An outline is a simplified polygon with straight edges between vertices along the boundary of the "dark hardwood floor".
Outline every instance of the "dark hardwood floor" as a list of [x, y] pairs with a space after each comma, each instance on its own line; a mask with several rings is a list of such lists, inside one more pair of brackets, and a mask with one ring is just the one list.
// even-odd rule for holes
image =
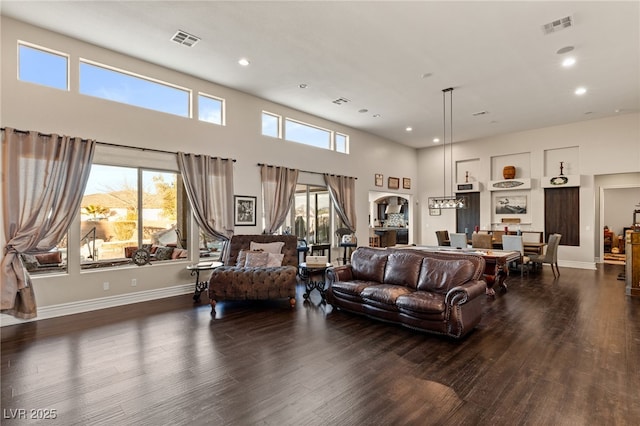
[[[549, 268], [528, 278], [515, 274], [509, 278], [509, 293], [485, 301], [485, 315], [479, 327], [462, 341], [454, 341], [353, 315], [321, 305], [315, 292], [310, 303], [302, 304], [301, 288], [296, 309], [289, 309], [287, 300], [259, 303], [221, 302], [216, 320], [211, 318], [209, 305], [194, 305], [189, 295], [2, 328], [1, 386], [2, 424], [91, 425], [388, 425], [637, 425], [640, 421], [640, 300], [625, 296], [624, 282], [616, 279], [623, 266], [601, 265], [597, 271], [561, 268], [562, 275], [555, 282]], [[56, 419], [39, 420], [31, 418], [51, 414], [54, 409]]]

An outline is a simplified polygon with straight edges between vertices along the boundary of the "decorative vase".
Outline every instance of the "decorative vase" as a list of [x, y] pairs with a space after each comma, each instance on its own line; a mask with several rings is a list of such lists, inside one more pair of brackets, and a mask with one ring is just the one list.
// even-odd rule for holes
[[503, 175], [504, 179], [514, 179], [516, 174], [516, 170], [515, 166], [505, 166], [503, 169]]

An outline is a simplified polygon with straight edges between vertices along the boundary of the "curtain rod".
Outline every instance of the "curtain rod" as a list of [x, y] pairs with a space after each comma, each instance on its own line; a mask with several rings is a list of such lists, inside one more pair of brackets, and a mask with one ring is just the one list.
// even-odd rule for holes
[[[114, 147], [131, 149], [161, 153], [170, 154], [177, 154], [178, 152], [173, 151], [169, 151], [152, 148], [148, 148], [136, 147], [106, 142], [96, 141], [96, 143], [101, 145]], [[28, 134], [31, 132], [25, 130], [13, 129], [14, 132], [24, 134]], [[38, 132], [38, 135], [44, 137], [51, 137], [54, 135]], [[222, 160], [230, 160], [236, 163], [235, 159], [222, 158]], [[0, 129], [2, 131], [6, 131], [5, 126]], [[196, 154], [196, 156], [200, 156], [202, 154]], [[80, 139], [85, 141], [89, 139]]]
[[[322, 175], [327, 174], [331, 176], [342, 176], [355, 179], [357, 180], [359, 178], [343, 175], [332, 174], [313, 171], [303, 170], [299, 170], [300, 172], [313, 174], [317, 174]], [[277, 167], [284, 167], [282, 166], [277, 166], [261, 163], [257, 163], [258, 166]], [[292, 170], [294, 169], [290, 168], [288, 168]]]

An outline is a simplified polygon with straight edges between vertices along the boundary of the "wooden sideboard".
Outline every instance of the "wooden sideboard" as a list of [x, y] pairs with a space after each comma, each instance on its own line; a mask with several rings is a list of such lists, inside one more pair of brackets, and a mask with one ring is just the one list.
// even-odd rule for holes
[[632, 296], [640, 296], [640, 231], [627, 231], [625, 235], [625, 249], [626, 255], [625, 270], [626, 290], [626, 294]]

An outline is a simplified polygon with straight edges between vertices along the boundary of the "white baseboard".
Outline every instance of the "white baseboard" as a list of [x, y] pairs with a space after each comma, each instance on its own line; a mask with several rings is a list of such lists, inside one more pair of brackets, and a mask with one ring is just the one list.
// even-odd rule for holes
[[38, 309], [38, 314], [36, 318], [25, 320], [16, 318], [12, 316], [4, 314], [0, 315], [0, 325], [1, 327], [63, 316], [130, 304], [193, 293], [194, 289], [194, 284], [184, 284], [176, 286], [112, 296], [96, 299], [92, 299], [42, 307]]
[[596, 263], [594, 262], [589, 262], [569, 261], [558, 261], [558, 266], [561, 267], [567, 267], [572, 268], [583, 269], [596, 270]]

